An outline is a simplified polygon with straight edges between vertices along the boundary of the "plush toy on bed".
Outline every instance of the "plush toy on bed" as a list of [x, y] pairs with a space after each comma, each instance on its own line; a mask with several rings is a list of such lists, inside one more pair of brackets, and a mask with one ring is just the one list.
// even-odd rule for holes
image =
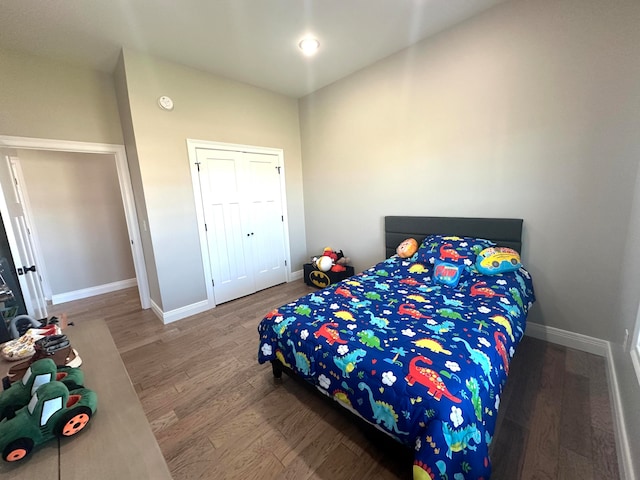
[[409, 238], [401, 242], [397, 248], [396, 252], [400, 258], [408, 258], [414, 255], [417, 250], [419, 246], [417, 241], [413, 238]]

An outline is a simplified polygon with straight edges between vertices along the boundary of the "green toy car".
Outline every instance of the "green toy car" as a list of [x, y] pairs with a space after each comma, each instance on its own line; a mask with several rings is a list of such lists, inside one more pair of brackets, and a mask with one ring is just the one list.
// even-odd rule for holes
[[14, 417], [10, 419], [5, 419], [0, 422], [0, 451], [4, 460], [8, 462], [18, 461], [26, 457], [34, 447], [44, 443], [56, 437], [69, 437], [75, 435], [85, 427], [96, 410], [97, 404], [97, 394], [91, 390], [84, 388], [74, 389], [70, 391], [64, 383], [55, 380], [38, 386], [36, 390], [28, 404], [16, 412]]
[[21, 380], [15, 382], [6, 390], [0, 393], [0, 420], [6, 418], [10, 419], [15, 416], [15, 412], [26, 405], [39, 386], [54, 380], [60, 381], [66, 385], [69, 390], [77, 389], [83, 387], [84, 375], [82, 371], [76, 368], [62, 367], [56, 367], [55, 363], [50, 359], [42, 359], [33, 363], [27, 370]]

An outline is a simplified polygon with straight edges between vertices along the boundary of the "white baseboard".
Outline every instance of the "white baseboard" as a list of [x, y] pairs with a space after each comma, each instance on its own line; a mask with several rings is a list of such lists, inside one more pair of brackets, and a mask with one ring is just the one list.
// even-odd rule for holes
[[629, 447], [629, 440], [624, 420], [622, 404], [614, 361], [610, 342], [600, 339], [543, 325], [534, 323], [528, 322], [525, 333], [526, 335], [560, 345], [604, 357], [606, 362], [610, 395], [618, 455], [619, 470], [622, 480], [634, 480], [635, 478], [631, 453]]
[[291, 273], [289, 281], [290, 282], [297, 281], [303, 278], [304, 272], [303, 274], [303, 270], [299, 270]]
[[136, 278], [129, 279], [96, 286], [60, 294], [53, 294], [51, 300], [53, 305], [81, 299], [103, 294], [135, 286], [137, 285]]
[[530, 322], [527, 323], [525, 334], [529, 336], [567, 347], [572, 348], [594, 354], [599, 356], [606, 357], [609, 346], [609, 342], [593, 337], [567, 331], [556, 328]]
[[622, 480], [635, 480], [635, 476], [631, 453], [629, 447], [629, 440], [624, 419], [622, 401], [619, 392], [617, 376], [610, 343], [607, 341], [607, 353], [606, 357], [608, 370], [608, 377], [610, 389], [612, 409], [618, 454], [619, 470]]
[[168, 324], [208, 310], [214, 307], [206, 300], [165, 312], [151, 299], [151, 308], [158, 318], [163, 321], [164, 324]]

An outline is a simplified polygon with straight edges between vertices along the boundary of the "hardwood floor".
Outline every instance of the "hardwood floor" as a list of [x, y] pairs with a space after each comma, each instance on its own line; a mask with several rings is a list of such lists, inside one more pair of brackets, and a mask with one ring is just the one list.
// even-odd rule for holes
[[[211, 311], [164, 326], [150, 310], [141, 311], [135, 288], [51, 307], [51, 315], [66, 312], [70, 321], [78, 323], [94, 318], [105, 318], [174, 479], [283, 479], [302, 480], [411, 479], [412, 453], [374, 430], [363, 427], [332, 402], [285, 375], [282, 381], [273, 381], [270, 365], [257, 365], [257, 325], [266, 312], [313, 290], [300, 282], [292, 282], [217, 307]], [[495, 479], [569, 479], [594, 480], [619, 478], [604, 359], [525, 336], [517, 351], [502, 399], [492, 454]]]

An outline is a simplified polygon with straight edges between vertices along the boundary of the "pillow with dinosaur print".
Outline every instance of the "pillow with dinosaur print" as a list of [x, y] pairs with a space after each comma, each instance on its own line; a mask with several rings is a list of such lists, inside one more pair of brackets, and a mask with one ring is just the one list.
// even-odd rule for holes
[[475, 263], [477, 254], [487, 248], [495, 246], [495, 243], [489, 240], [470, 237], [464, 237], [441, 235], [429, 235], [423, 241], [418, 250], [418, 254], [417, 261], [421, 262], [428, 265], [434, 265], [436, 260], [445, 261], [457, 265], [464, 265], [468, 271]]

